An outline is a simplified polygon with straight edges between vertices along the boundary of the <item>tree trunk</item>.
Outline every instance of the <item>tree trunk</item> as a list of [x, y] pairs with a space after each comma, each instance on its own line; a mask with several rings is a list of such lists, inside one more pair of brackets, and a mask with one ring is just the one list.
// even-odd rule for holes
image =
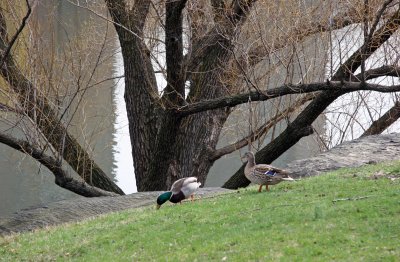
[[165, 30], [167, 85], [161, 100], [163, 109], [158, 112], [159, 120], [159, 126], [158, 131], [152, 151], [152, 155], [150, 161], [149, 173], [144, 177], [141, 183], [146, 190], [152, 190], [169, 189], [166, 184], [168, 173], [167, 171], [173, 162], [176, 138], [182, 118], [172, 109], [184, 105], [185, 89], [184, 83], [185, 75], [183, 68], [183, 50], [182, 29], [183, 20], [182, 12], [184, 5], [183, 1], [168, 0], [165, 4], [166, 15]]
[[176, 143], [176, 148], [175, 150], [177, 153], [168, 173], [168, 177], [166, 182], [167, 188], [171, 186], [174, 181], [182, 177], [195, 176], [204, 185], [208, 173], [214, 162], [210, 160], [211, 153], [216, 147], [221, 130], [229, 114], [229, 110], [220, 109], [196, 114], [186, 118], [182, 122], [180, 131]]
[[121, 46], [124, 60], [125, 78], [125, 96], [126, 107], [129, 124], [129, 130], [132, 148], [132, 154], [138, 191], [146, 191], [146, 179], [149, 171], [155, 143], [155, 139], [157, 136], [157, 124], [158, 118], [152, 96], [157, 90], [153, 89], [156, 85], [154, 75], [143, 69], [143, 65], [147, 66], [147, 70], [153, 70], [149, 64], [149, 59], [143, 51], [144, 47], [139, 41], [126, 42]]
[[[210, 161], [211, 152], [215, 150], [222, 128], [230, 112], [229, 108], [223, 108], [199, 113], [186, 117], [182, 120], [175, 144], [175, 155], [167, 174], [166, 188], [170, 187], [175, 180], [183, 177], [194, 176], [204, 185], [208, 172], [215, 161]], [[224, 66], [230, 61], [232, 54], [231, 50], [232, 46], [229, 40], [222, 38], [209, 45], [202, 60], [203, 62], [198, 70], [199, 74], [192, 74], [192, 85], [187, 100], [191, 102], [206, 100], [228, 95], [229, 87], [224, 86], [220, 81]]]

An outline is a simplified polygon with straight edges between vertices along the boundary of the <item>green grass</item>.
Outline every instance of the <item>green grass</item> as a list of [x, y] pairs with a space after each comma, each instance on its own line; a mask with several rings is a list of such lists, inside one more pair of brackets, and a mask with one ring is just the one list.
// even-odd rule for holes
[[378, 173], [390, 174], [395, 177], [400, 177], [400, 162], [388, 164], [373, 165], [355, 169], [344, 169], [321, 176], [273, 186], [271, 192], [258, 193], [256, 187], [241, 190], [234, 193], [175, 206], [167, 204], [157, 211], [152, 207], [119, 212], [80, 222], [42, 230], [0, 238], [0, 261], [49, 261], [53, 260], [104, 261], [273, 261], [400, 261], [400, 179], [392, 180], [384, 176], [377, 179], [371, 179], [372, 175]]

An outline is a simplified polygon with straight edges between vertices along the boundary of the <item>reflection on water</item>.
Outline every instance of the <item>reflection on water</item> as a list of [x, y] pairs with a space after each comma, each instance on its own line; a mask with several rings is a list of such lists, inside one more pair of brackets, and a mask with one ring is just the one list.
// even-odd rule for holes
[[54, 182], [54, 176], [46, 168], [38, 166], [36, 162], [29, 157], [10, 148], [0, 143], [0, 172], [1, 176], [0, 191], [0, 216], [4, 216], [21, 209], [63, 199], [78, 197], [77, 195], [69, 191], [56, 186]]
[[[116, 107], [115, 136], [114, 157], [116, 166], [115, 171], [118, 182], [117, 183], [120, 188], [127, 194], [137, 192], [136, 182], [135, 180], [131, 144], [129, 134], [128, 122], [124, 97], [124, 79], [116, 79], [116, 86], [114, 94], [115, 98], [114, 102]], [[117, 52], [115, 63], [114, 65], [115, 71], [114, 75], [119, 76], [123, 75], [123, 62], [121, 52]]]

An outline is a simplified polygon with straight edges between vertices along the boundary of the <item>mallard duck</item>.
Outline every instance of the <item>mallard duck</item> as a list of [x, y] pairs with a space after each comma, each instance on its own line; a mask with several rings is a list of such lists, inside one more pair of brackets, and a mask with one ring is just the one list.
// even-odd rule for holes
[[182, 178], [174, 182], [171, 187], [170, 191], [168, 191], [158, 196], [157, 201], [157, 208], [158, 210], [161, 206], [161, 205], [168, 201], [168, 200], [173, 203], [180, 203], [181, 201], [190, 197], [193, 201], [194, 197], [194, 192], [200, 187], [201, 183], [197, 182], [197, 178], [195, 177], [188, 177], [186, 178]]
[[274, 185], [279, 183], [283, 181], [293, 181], [294, 179], [289, 176], [287, 171], [265, 164], [255, 164], [255, 157], [253, 152], [248, 151], [250, 152], [246, 152], [242, 158], [247, 158], [247, 163], [245, 167], [244, 173], [247, 179], [256, 184], [260, 185], [258, 192], [261, 192], [263, 185], [265, 185], [268, 192], [269, 190], [268, 185]]

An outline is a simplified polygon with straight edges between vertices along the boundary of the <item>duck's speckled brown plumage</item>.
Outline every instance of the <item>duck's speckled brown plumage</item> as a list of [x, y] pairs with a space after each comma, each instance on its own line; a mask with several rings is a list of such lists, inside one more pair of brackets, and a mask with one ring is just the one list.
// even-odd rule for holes
[[247, 179], [256, 184], [260, 185], [259, 192], [261, 192], [262, 186], [266, 184], [266, 190], [269, 190], [268, 185], [274, 185], [279, 183], [283, 181], [290, 181], [294, 180], [290, 177], [288, 172], [282, 169], [277, 168], [270, 165], [264, 164], [256, 164], [254, 155], [252, 152], [248, 152], [242, 157], [247, 159], [247, 163], [245, 167], [244, 173]]

